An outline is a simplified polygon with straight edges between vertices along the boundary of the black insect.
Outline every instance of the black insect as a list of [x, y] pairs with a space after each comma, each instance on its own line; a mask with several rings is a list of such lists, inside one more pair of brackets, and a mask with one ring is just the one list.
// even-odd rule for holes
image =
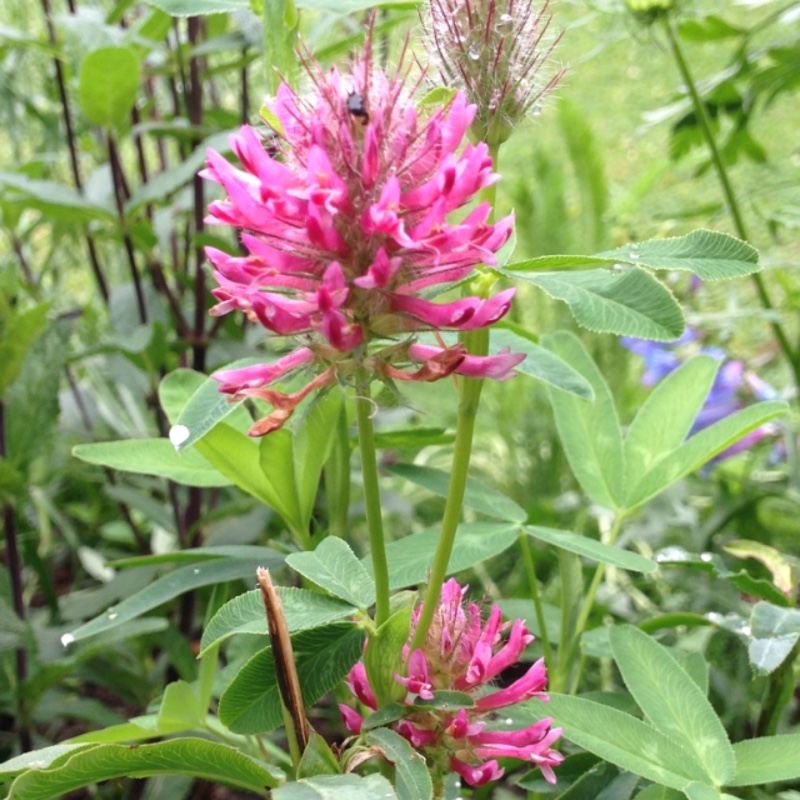
[[347, 100], [347, 111], [353, 118], [359, 121], [362, 126], [366, 126], [369, 121], [369, 114], [365, 106], [364, 99], [360, 93], [354, 91], [349, 93]]

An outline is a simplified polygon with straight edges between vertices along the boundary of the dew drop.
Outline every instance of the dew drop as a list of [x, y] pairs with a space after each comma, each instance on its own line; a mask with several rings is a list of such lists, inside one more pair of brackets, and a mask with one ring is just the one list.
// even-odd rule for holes
[[170, 428], [169, 435], [169, 439], [173, 446], [177, 449], [190, 437], [190, 431], [185, 425], [175, 425]]
[[33, 760], [27, 763], [27, 769], [39, 769], [44, 768], [48, 766], [47, 762], [45, 760], [37, 759], [38, 760]]
[[478, 61], [481, 55], [480, 50], [475, 45], [469, 47], [468, 54], [469, 58], [474, 61]]
[[70, 633], [66, 633], [61, 637], [60, 641], [62, 646], [66, 648], [73, 644], [75, 640], [74, 636]]
[[509, 726], [513, 725], [514, 724], [514, 720], [511, 718], [506, 718], [504, 721], [505, 724]]
[[632, 251], [629, 253], [629, 257], [634, 260], [636, 260], [640, 258], [640, 254], [636, 251]]
[[109, 620], [113, 620], [117, 618], [118, 616], [118, 611], [114, 608], [110, 608], [107, 613], [107, 616]]
[[534, 103], [531, 109], [531, 114], [534, 116], [540, 116], [542, 112], [542, 107], [541, 103], [536, 102], [538, 103]]
[[700, 559], [704, 562], [708, 563], [712, 561], [713, 559], [713, 554], [706, 552], [705, 552], [700, 555]]
[[194, 568], [193, 570], [193, 574], [196, 574], [194, 575], [200, 574], [200, 569], [198, 568]]

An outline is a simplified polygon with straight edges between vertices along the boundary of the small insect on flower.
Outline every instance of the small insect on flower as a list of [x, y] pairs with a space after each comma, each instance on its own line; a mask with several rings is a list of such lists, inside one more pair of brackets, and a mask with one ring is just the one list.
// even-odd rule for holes
[[366, 108], [363, 95], [355, 91], [351, 91], [347, 98], [347, 110], [351, 117], [358, 121], [362, 127], [366, 126], [369, 122], [369, 114]]

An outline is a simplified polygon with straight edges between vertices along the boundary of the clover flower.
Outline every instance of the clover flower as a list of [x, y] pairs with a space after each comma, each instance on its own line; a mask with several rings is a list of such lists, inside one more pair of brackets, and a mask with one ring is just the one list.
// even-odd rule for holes
[[[315, 91], [308, 97], [297, 96], [285, 82], [267, 105], [273, 134], [267, 148], [252, 127], [245, 126], [229, 141], [242, 166], [238, 168], [210, 148], [203, 177], [222, 185], [228, 196], [210, 205], [208, 222], [239, 228], [246, 255], [231, 255], [212, 247], [205, 248], [218, 285], [212, 292], [218, 301], [210, 313], [220, 315], [239, 310], [274, 334], [297, 337], [301, 346], [276, 362], [214, 373], [223, 391], [237, 397], [259, 397], [272, 405], [275, 411], [252, 426], [250, 435], [263, 435], [282, 426], [303, 398], [319, 387], [346, 380], [362, 369], [385, 380], [435, 381], [454, 372], [474, 377], [509, 378], [524, 356], [503, 351], [493, 356], [472, 356], [461, 346], [417, 342], [423, 331], [466, 331], [491, 325], [509, 310], [514, 288], [489, 297], [466, 296], [452, 302], [436, 303], [429, 295], [461, 283], [479, 263], [496, 264], [495, 253], [511, 236], [512, 216], [491, 223], [491, 206], [483, 201], [452, 223], [448, 216], [468, 204], [479, 191], [497, 181], [485, 143], [461, 145], [477, 111], [461, 93], [422, 120], [414, 105], [405, 74], [386, 75], [373, 67], [369, 42], [348, 75], [308, 64]], [[268, 386], [301, 368], [315, 376], [300, 390], [289, 395]]]
[[[496, 710], [533, 698], [546, 702], [547, 672], [542, 658], [533, 664], [524, 675], [504, 688], [489, 693], [490, 682], [516, 662], [533, 638], [521, 620], [502, 624], [500, 607], [493, 606], [484, 624], [478, 604], [463, 602], [467, 588], [450, 579], [442, 588], [441, 598], [423, 648], [409, 653], [407, 644], [403, 653], [407, 666], [407, 675], [394, 677], [406, 690], [407, 713], [392, 727], [424, 756], [432, 773], [441, 777], [452, 771], [457, 772], [469, 785], [480, 786], [504, 775], [496, 758], [515, 758], [537, 765], [549, 783], [555, 783], [554, 767], [561, 763], [563, 756], [551, 748], [561, 734], [561, 728], [550, 728], [553, 721], [549, 717], [520, 730], [495, 730], [486, 726]], [[453, 690], [472, 695], [474, 706], [456, 710], [415, 706], [415, 700], [434, 700], [436, 690]], [[377, 703], [363, 663], [359, 661], [350, 672], [348, 685], [358, 700], [369, 709], [377, 711]], [[363, 717], [349, 705], [341, 704], [340, 709], [347, 728], [354, 734], [360, 734]], [[411, 641], [420, 611], [417, 607], [412, 618]], [[510, 626], [505, 642], [502, 635]]]
[[475, 103], [478, 110], [472, 129], [475, 137], [493, 144], [502, 144], [529, 112], [539, 113], [541, 99], [553, 89], [564, 74], [564, 69], [553, 74], [545, 65], [561, 35], [550, 34], [551, 17], [548, 13], [549, 0], [539, 4], [531, 0], [429, 0], [427, 5], [428, 15], [423, 21], [430, 52], [438, 65], [442, 81], [453, 88], [463, 87], [470, 102]]

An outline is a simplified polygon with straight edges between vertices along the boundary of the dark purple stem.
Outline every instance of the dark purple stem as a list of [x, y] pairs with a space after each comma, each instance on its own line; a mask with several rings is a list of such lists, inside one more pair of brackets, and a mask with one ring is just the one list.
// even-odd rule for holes
[[[67, 138], [73, 180], [78, 191], [82, 192], [83, 188], [78, 159], [78, 155], [72, 119], [63, 70], [59, 57], [54, 57], [54, 64], [57, 83]], [[106, 280], [101, 268], [94, 240], [89, 230], [84, 228], [89, 259], [94, 277], [104, 302], [108, 306], [110, 294]], [[44, 13], [49, 43], [55, 49], [57, 45], [57, 40], [55, 28], [52, 22], [49, 0], [42, 0], [42, 6]], [[74, 5], [70, 1], [69, 5], [71, 13], [75, 13]]]
[[[18, 545], [15, 513], [11, 503], [3, 505], [3, 523], [5, 534], [7, 566], [9, 573], [14, 611], [23, 622], [26, 616], [22, 580], [22, 565]], [[23, 648], [17, 648], [15, 655], [17, 684], [16, 691], [16, 721], [21, 750], [26, 752], [32, 749], [32, 741], [28, 723], [28, 717], [23, 685], [28, 678], [28, 668], [27, 651]], [[0, 456], [7, 458], [5, 435], [5, 404], [0, 399]]]
[[125, 220], [124, 203], [129, 193], [113, 134], [109, 131], [107, 135], [107, 147], [114, 185], [114, 193], [120, 227], [127, 256], [135, 292], [140, 321], [145, 325], [147, 321], [147, 315], [142, 284], [135, 256], [135, 249], [130, 235], [125, 229]]

